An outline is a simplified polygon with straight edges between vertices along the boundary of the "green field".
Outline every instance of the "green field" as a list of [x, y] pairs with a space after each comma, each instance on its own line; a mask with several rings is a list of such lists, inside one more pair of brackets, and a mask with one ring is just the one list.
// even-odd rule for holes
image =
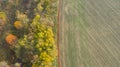
[[60, 57], [61, 67], [120, 67], [120, 0], [75, 0], [60, 0], [61, 5], [60, 8], [60, 45]]

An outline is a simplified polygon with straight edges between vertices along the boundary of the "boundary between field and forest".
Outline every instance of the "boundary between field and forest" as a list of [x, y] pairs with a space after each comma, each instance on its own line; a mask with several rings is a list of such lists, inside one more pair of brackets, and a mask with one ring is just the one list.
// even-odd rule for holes
[[58, 10], [57, 8], [58, 12], [57, 21], [58, 19], [57, 24], [57, 42], [58, 54], [58, 67], [61, 67], [60, 56], [60, 50], [59, 41], [60, 33], [59, 35], [60, 31], [60, 10], [61, 0], [58, 0]]

